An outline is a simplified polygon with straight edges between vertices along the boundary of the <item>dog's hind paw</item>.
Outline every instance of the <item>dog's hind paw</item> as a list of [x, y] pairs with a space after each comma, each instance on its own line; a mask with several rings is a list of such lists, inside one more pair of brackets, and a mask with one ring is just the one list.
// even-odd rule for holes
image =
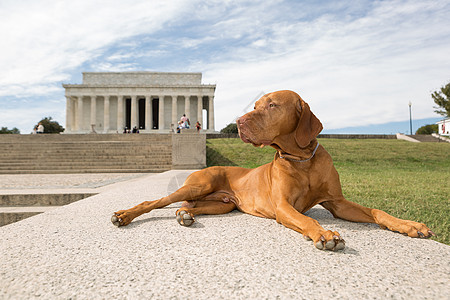
[[111, 218], [111, 221], [113, 224], [114, 225], [118, 227], [119, 227], [122, 220], [114, 214]]
[[179, 224], [183, 226], [188, 226], [192, 225], [195, 221], [195, 220], [194, 216], [190, 213], [184, 210], [179, 210], [176, 215], [176, 219]]
[[128, 225], [134, 218], [134, 216], [126, 211], [117, 211], [119, 212], [115, 212], [111, 218], [111, 222], [116, 226], [119, 227]]
[[315, 247], [320, 250], [327, 250], [336, 251], [343, 250], [345, 247], [345, 241], [339, 236], [336, 235], [332, 237], [334, 238], [327, 241], [325, 239], [322, 235], [320, 239], [320, 240], [314, 243]]

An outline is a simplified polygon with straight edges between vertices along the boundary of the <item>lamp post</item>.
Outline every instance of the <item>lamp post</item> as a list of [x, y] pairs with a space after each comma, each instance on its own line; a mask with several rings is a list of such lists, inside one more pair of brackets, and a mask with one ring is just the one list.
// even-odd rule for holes
[[409, 107], [410, 123], [410, 135], [412, 135], [412, 117], [411, 108], [412, 104], [410, 100], [409, 103]]

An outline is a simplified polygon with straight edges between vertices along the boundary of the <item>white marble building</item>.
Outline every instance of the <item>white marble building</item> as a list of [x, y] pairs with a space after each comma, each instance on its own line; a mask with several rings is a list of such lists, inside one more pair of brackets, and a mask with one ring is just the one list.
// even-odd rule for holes
[[[131, 72], [83, 72], [83, 84], [64, 84], [66, 100], [66, 128], [65, 133], [122, 133], [125, 127], [129, 128], [139, 127], [141, 133], [164, 133], [171, 132], [173, 127], [175, 127], [184, 113], [190, 120], [193, 129], [197, 120], [201, 123], [203, 131], [214, 132], [214, 94], [216, 85], [201, 84], [202, 74], [200, 73]], [[206, 110], [206, 119], [202, 118]]]

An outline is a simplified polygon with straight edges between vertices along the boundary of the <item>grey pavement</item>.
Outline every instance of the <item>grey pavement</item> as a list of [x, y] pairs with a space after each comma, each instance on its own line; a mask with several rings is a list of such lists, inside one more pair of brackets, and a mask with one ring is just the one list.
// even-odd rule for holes
[[337, 230], [346, 240], [347, 248], [339, 252], [319, 251], [299, 234], [278, 224], [273, 220], [259, 218], [237, 212], [216, 216], [199, 216], [192, 227], [181, 227], [175, 219], [176, 204], [141, 216], [128, 226], [117, 228], [111, 224], [110, 217], [114, 211], [131, 207], [143, 201], [157, 199], [175, 190], [191, 171], [171, 171], [159, 174], [147, 174], [102, 186], [99, 194], [18, 222], [0, 228], [0, 299], [276, 299], [450, 299], [450, 247], [431, 240], [412, 239], [399, 234], [383, 230], [372, 224], [357, 224], [335, 219], [325, 209], [314, 207], [307, 214], [316, 219], [327, 229]]
[[124, 181], [146, 175], [142, 173], [87, 173], [85, 174], [18, 174], [10, 175], [0, 174], [0, 193], [11, 193], [11, 190], [33, 190], [46, 192], [46, 190], [52, 190], [81, 189], [79, 188], [88, 189], [97, 188], [109, 185], [117, 182]]

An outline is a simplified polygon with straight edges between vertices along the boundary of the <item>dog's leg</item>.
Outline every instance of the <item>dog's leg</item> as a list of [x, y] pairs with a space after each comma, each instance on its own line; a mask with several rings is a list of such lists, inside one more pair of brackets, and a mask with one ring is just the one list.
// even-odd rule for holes
[[184, 205], [176, 211], [176, 218], [179, 224], [183, 226], [189, 226], [193, 224], [195, 220], [193, 216], [200, 215], [212, 215], [225, 214], [230, 212], [236, 208], [236, 205], [232, 202], [223, 202], [222, 200], [216, 201], [210, 201], [192, 201], [196, 203], [194, 205], [190, 204]]
[[374, 223], [379, 224], [381, 228], [386, 229], [386, 228], [412, 237], [424, 238], [428, 238], [435, 235], [425, 224], [407, 220], [396, 218], [381, 210], [368, 208], [342, 198], [341, 199], [323, 202], [321, 205], [331, 212], [335, 217], [350, 221], [357, 222]]
[[316, 247], [321, 250], [341, 250], [345, 248], [345, 241], [340, 236], [338, 232], [326, 230], [315, 220], [298, 212], [293, 206], [286, 202], [283, 202], [277, 206], [276, 217], [277, 222], [282, 224], [287, 227], [303, 234], [305, 238], [312, 239]]
[[195, 222], [194, 215], [209, 214], [224, 214], [230, 212], [236, 208], [236, 199], [234, 195], [230, 192], [223, 190], [221, 190], [205, 196], [204, 197], [194, 201], [185, 201], [180, 209], [177, 210], [176, 214], [176, 218], [179, 224], [183, 226], [189, 226]]
[[183, 186], [179, 189], [173, 193], [169, 195], [158, 200], [150, 201], [146, 201], [132, 208], [127, 210], [123, 210], [115, 212], [111, 219], [112, 223], [117, 226], [125, 226], [129, 224], [134, 219], [142, 214], [150, 212], [151, 210], [161, 208], [173, 203], [177, 202], [195, 200], [203, 197], [213, 192], [211, 185], [207, 184], [203, 185], [198, 185], [188, 184]]

